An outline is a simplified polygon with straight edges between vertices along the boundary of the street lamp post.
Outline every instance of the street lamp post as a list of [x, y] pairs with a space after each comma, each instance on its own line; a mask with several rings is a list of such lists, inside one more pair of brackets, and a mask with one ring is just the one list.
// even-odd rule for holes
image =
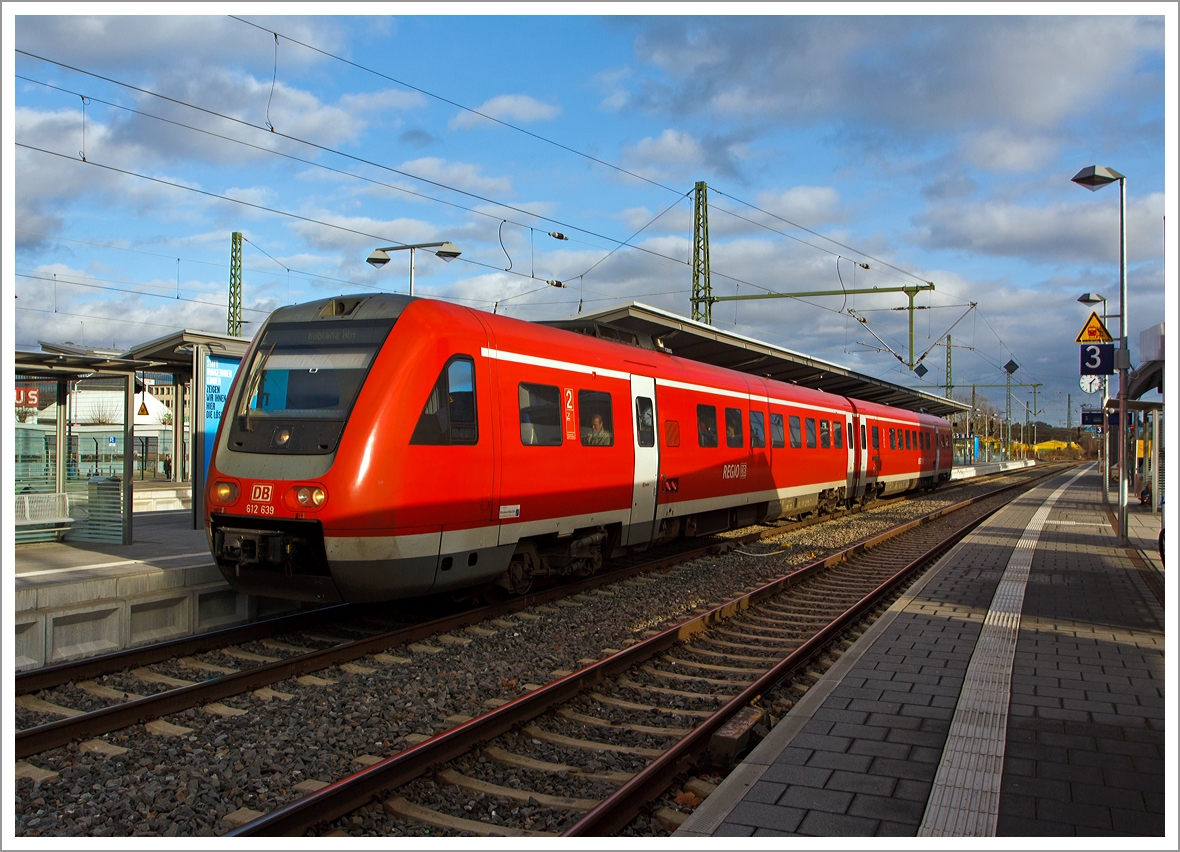
[[410, 253], [409, 276], [409, 294], [412, 298], [414, 289], [415, 250], [419, 248], [438, 248], [434, 254], [446, 262], [450, 262], [462, 253], [454, 244], [448, 241], [427, 243], [384, 247], [374, 250], [367, 259], [368, 263], [376, 268], [380, 268], [389, 262], [388, 252], [408, 249]]
[[1116, 352], [1115, 366], [1119, 374], [1119, 413], [1118, 436], [1119, 460], [1119, 488], [1118, 541], [1121, 546], [1128, 545], [1127, 524], [1128, 477], [1127, 463], [1127, 388], [1130, 359], [1127, 338], [1128, 319], [1127, 292], [1126, 205], [1126, 177], [1114, 170], [1107, 167], [1095, 165], [1081, 170], [1070, 180], [1092, 191], [1116, 181], [1120, 184], [1120, 281], [1119, 348]]

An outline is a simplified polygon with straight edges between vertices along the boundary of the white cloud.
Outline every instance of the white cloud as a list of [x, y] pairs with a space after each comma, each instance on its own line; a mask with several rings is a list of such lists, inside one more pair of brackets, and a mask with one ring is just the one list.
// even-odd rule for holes
[[[833, 187], [797, 186], [779, 193], [762, 192], [757, 197], [757, 206], [777, 215], [803, 226], [813, 228], [821, 224], [837, 221], [843, 218], [840, 206], [840, 195]], [[759, 215], [752, 218], [764, 218]]]
[[701, 144], [689, 133], [668, 128], [657, 138], [648, 137], [624, 150], [623, 157], [628, 166], [639, 173], [648, 176], [661, 176], [673, 171], [683, 171], [700, 166], [705, 160], [705, 152]]
[[[547, 104], [528, 95], [512, 94], [493, 97], [474, 110], [500, 120], [513, 123], [527, 123], [552, 119], [561, 114], [562, 110], [560, 106]], [[449, 121], [450, 129], [469, 129], [488, 125], [487, 119], [464, 110]]]
[[[1002, 201], [965, 205], [950, 204], [933, 207], [919, 218], [918, 240], [929, 247], [973, 252], [985, 255], [1027, 258], [1031, 261], [1100, 262], [1117, 262], [1119, 255], [1117, 197], [1108, 189], [1113, 204], [1098, 204], [1096, 199], [1038, 207]], [[1128, 200], [1128, 253], [1130, 262], [1160, 258], [1164, 194], [1154, 193], [1146, 197]]]
[[435, 157], [426, 157], [405, 162], [398, 166], [400, 170], [425, 179], [449, 186], [481, 194], [504, 196], [511, 192], [511, 182], [509, 178], [491, 178], [481, 174], [482, 167], [475, 164], [448, 161]]
[[968, 135], [963, 144], [963, 156], [967, 162], [979, 168], [998, 173], [1009, 172], [1024, 172], [1042, 168], [1051, 163], [1058, 147], [1057, 143], [1043, 135], [1018, 133], [1009, 127], [995, 127]]

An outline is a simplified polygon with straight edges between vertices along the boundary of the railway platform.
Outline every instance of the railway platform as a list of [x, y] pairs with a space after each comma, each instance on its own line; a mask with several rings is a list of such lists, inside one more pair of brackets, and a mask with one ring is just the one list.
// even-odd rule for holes
[[190, 510], [136, 511], [133, 545], [73, 541], [24, 544], [15, 547], [15, 619], [14, 658], [18, 671], [241, 624], [257, 617], [292, 609], [293, 603], [240, 595], [229, 586], [211, 558], [203, 529], [193, 530]]
[[784, 836], [899, 836], [1165, 835], [1165, 752], [1163, 567], [1154, 548], [1160, 516], [1137, 512], [1131, 515], [1132, 549], [1119, 548], [1101, 498], [1099, 476], [1092, 465], [1052, 478], [999, 511], [955, 547], [861, 636], [675, 833], [677, 837]]

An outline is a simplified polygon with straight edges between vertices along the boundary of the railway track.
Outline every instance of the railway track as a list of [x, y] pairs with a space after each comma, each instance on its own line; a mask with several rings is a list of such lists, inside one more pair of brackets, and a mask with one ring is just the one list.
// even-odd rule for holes
[[[723, 728], [750, 729], [769, 720], [759, 700], [789, 680], [882, 602], [1028, 484], [1028, 480], [994, 495], [954, 506], [839, 551], [562, 678], [309, 795], [259, 817], [231, 833], [235, 836], [302, 835], [376, 801], [400, 827], [419, 825], [418, 833], [440, 832], [492, 836], [606, 836], [624, 829], [641, 810], [690, 769], [716, 772], [716, 762], [736, 757]], [[488, 780], [484, 770], [490, 763], [515, 769], [510, 786]], [[711, 785], [697, 782], [680, 795], [699, 800]], [[655, 817], [671, 828], [678, 820], [677, 813], [660, 813]], [[470, 818], [477, 808], [483, 819]]]
[[[755, 543], [768, 537], [782, 536], [789, 532], [832, 520], [831, 516], [772, 528], [757, 528], [738, 533], [730, 533], [726, 540], [715, 539], [680, 553], [662, 553], [658, 559], [627, 565], [613, 572], [605, 573], [581, 582], [543, 591], [523, 598], [514, 599], [496, 607], [483, 607], [466, 612], [450, 614], [442, 618], [428, 619], [417, 624], [384, 631], [370, 621], [367, 627], [349, 620], [341, 622], [346, 628], [350, 626], [365, 635], [356, 639], [347, 639], [347, 630], [337, 632], [334, 638], [341, 641], [328, 647], [310, 651], [305, 647], [298, 650], [284, 642], [259, 637], [264, 634], [258, 633], [252, 641], [256, 644], [243, 646], [241, 634], [232, 637], [238, 644], [227, 646], [213, 642], [208, 647], [215, 650], [200, 655], [193, 649], [184, 652], [195, 656], [187, 657], [168, 657], [165, 649], [157, 648], [147, 649], [142, 652], [167, 661], [164, 666], [157, 665], [148, 670], [156, 675], [153, 679], [167, 681], [173, 675], [165, 674], [159, 677], [161, 671], [205, 678], [198, 683], [167, 684], [175, 688], [163, 690], [158, 695], [146, 695], [129, 699], [126, 695], [103, 694], [103, 689], [97, 697], [113, 703], [94, 712], [81, 714], [19, 732], [16, 743], [18, 758], [25, 758], [68, 743], [75, 743], [70, 749], [82, 748], [76, 744], [87, 737], [95, 737], [102, 733], [114, 731], [176, 713], [183, 709], [201, 707], [207, 712], [236, 711], [218, 703], [221, 699], [251, 691], [258, 697], [265, 697], [269, 694], [279, 696], [284, 695], [270, 690], [270, 686], [285, 679], [295, 677], [308, 677], [312, 671], [322, 673], [326, 667], [337, 666], [347, 671], [352, 662], [368, 655], [375, 655], [379, 660], [384, 650], [416, 642], [431, 636], [438, 637], [463, 635], [462, 629], [475, 623], [487, 620], [504, 625], [511, 624], [512, 613], [519, 612], [522, 620], [530, 617], [526, 609], [545, 605], [569, 597], [583, 597], [605, 583], [615, 583], [629, 576], [628, 583], [641, 584], [647, 582], [642, 575], [646, 572], [658, 571], [678, 562], [699, 556], [703, 553], [716, 553], [736, 549], [740, 554], [743, 547], [767, 547]], [[114, 673], [115, 687], [107, 687], [110, 693], [121, 692], [135, 693], [130, 689], [117, 689], [120, 685], [127, 682], [130, 672], [126, 670], [130, 664], [125, 652], [121, 655], [111, 655], [109, 659], [83, 661], [72, 675], [68, 667], [53, 667], [58, 671], [50, 673], [43, 669], [28, 674], [27, 683], [34, 683], [32, 676], [55, 678], [66, 685], [66, 689], [76, 691], [81, 688], [84, 693], [82, 676], [98, 678], [92, 673], [105, 667]], [[661, 688], [672, 691], [665, 694], [655, 690], [652, 694], [670, 699], [672, 710], [678, 707], [689, 712], [682, 714], [690, 726], [699, 720], [697, 715], [717, 708], [708, 705], [692, 704], [698, 700], [685, 697], [695, 694], [692, 689], [682, 689], [673, 684], [666, 684]], [[341, 616], [339, 612], [320, 611], [304, 614], [284, 623], [288, 631], [298, 627], [309, 631], [321, 640], [332, 639], [324, 633], [322, 619]], [[635, 687], [622, 682], [611, 695], [601, 694], [608, 699], [641, 706], [665, 707], [669, 702], [651, 704], [651, 694], [646, 697], [635, 691]], [[731, 603], [725, 607], [713, 608], [686, 623], [709, 623], [710, 618], [718, 618], [745, 605]], [[525, 699], [534, 694], [547, 695], [544, 691], [556, 688], [563, 683], [567, 684], [560, 689], [569, 688], [586, 675], [578, 672], [578, 677], [570, 675], [530, 693]], [[694, 651], [696, 663], [733, 668], [733, 661], [708, 663], [709, 653], [722, 653], [717, 649], [726, 647], [721, 645], [710, 650], [702, 646], [703, 654]], [[237, 652], [228, 654], [230, 663], [236, 661], [235, 665], [245, 664], [248, 668], [233, 672], [218, 671], [218, 668], [230, 668], [226, 664], [226, 651]], [[607, 775], [615, 788], [623, 782], [617, 770], [606, 768]], [[547, 771], [541, 774], [548, 778], [560, 777], [563, 771], [567, 777], [581, 777], [586, 774], [558, 769], [556, 777]], [[632, 683], [642, 683], [649, 677], [663, 677], [640, 671], [638, 678], [629, 678]], [[405, 760], [418, 750], [412, 747], [391, 758]], [[560, 725], [590, 724], [571, 718], [561, 717]], [[596, 789], [593, 794], [581, 797], [587, 799], [596, 797], [600, 799], [609, 794], [602, 789]], [[645, 723], [639, 722], [624, 723], [619, 719], [613, 719], [618, 723], [605, 730]], [[621, 657], [618, 653], [610, 657], [617, 663], [636, 651], [629, 649]], [[658, 728], [660, 720], [666, 721], [664, 712], [647, 710], [647, 714], [655, 713]], [[571, 711], [587, 717], [591, 708], [583, 705], [580, 709]], [[718, 685], [711, 685], [709, 690], [716, 695], [728, 694], [723, 690], [712, 688]], [[682, 625], [671, 631], [678, 634], [685, 630], [693, 630]], [[622, 712], [621, 705], [608, 703], [614, 712]], [[520, 772], [540, 772], [531, 764]], [[310, 676], [312, 682], [329, 683], [326, 679]], [[410, 746], [418, 739], [428, 739], [425, 735], [405, 741]], [[820, 561], [826, 565], [839, 557], [832, 556]], [[794, 583], [803, 576], [799, 572], [793, 572]], [[454, 730], [464, 729], [470, 723], [462, 722]], [[836, 597], [835, 592], [828, 591], [820, 596]], [[297, 624], [299, 618], [311, 619], [305, 624]], [[254, 630], [263, 630], [262, 625], [251, 625]], [[763, 646], [773, 646], [773, 642], [761, 641]], [[362, 666], [357, 666], [358, 671], [372, 671]], [[526, 804], [519, 807], [530, 810], [534, 806]], [[677, 663], [683, 673], [686, 663]], [[415, 778], [425, 770], [414, 770]], [[194, 637], [206, 642], [211, 637]], [[594, 666], [590, 666], [582, 671], [595, 671]], [[759, 555], [769, 555], [775, 552], [768, 550]], [[269, 657], [272, 659], [252, 659], [252, 657]], [[559, 824], [570, 821], [564, 816]], [[610, 594], [600, 589], [596, 594]], [[630, 698], [619, 698], [618, 695], [630, 695]], [[668, 630], [658, 635], [667, 637]], [[29, 695], [32, 690], [24, 690], [24, 695]], [[186, 671], [178, 671], [177, 666], [183, 667]], [[723, 639], [714, 641], [727, 642], [731, 639]], [[641, 767], [633, 767], [634, 771], [639, 772]], [[480, 736], [486, 738], [488, 734], [481, 732]], [[735, 649], [728, 649], [741, 657]], [[557, 766], [574, 764], [563, 764], [558, 760]], [[687, 700], [691, 706], [682, 706]], [[607, 782], [599, 778], [600, 785]], [[535, 797], [535, 801], [548, 801]], [[182, 676], [173, 680], [185, 680]], [[670, 727], [686, 727], [682, 724]], [[554, 749], [559, 746], [549, 743]], [[483, 756], [485, 762], [491, 759]], [[553, 764], [550, 760], [542, 763]], [[484, 714], [483, 718], [493, 714]], [[567, 783], [563, 778], [562, 785]]]
[[75, 741], [115, 731], [195, 707], [216, 703], [227, 697], [269, 688], [273, 684], [335, 666], [346, 666], [363, 657], [587, 591], [708, 554], [717, 554], [754, 542], [834, 520], [864, 510], [853, 510], [776, 525], [761, 525], [702, 540], [681, 539], [652, 558], [647, 554], [619, 558], [594, 577], [553, 587], [495, 605], [474, 607], [431, 617], [441, 607], [438, 600], [424, 613], [399, 610], [377, 617], [375, 607], [341, 605], [297, 613], [242, 626], [29, 671], [16, 675], [17, 708], [25, 718], [59, 717], [18, 730], [14, 749], [18, 760]]

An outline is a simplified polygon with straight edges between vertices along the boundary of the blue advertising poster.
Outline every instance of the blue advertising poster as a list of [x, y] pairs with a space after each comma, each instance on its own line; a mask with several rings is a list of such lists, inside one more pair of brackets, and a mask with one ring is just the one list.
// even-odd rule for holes
[[204, 449], [204, 471], [207, 476], [213, 450], [216, 433], [230, 388], [240, 364], [240, 359], [222, 356], [206, 355], [205, 362]]

